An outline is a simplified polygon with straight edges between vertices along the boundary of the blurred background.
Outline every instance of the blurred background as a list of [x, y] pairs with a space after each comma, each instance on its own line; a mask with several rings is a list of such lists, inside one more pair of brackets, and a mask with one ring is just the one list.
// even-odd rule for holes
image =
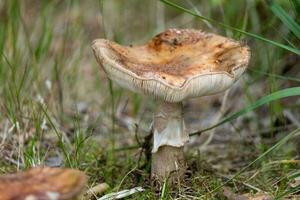
[[[300, 147], [299, 137], [300, 117], [300, 69], [300, 18], [300, 0], [294, 0], [209, 0], [185, 0], [169, 1], [177, 6], [167, 4], [168, 1], [146, 0], [85, 0], [51, 0], [0, 0], [0, 175], [41, 165], [78, 168], [90, 176], [88, 188], [100, 182], [109, 183], [111, 191], [139, 186], [143, 186], [147, 190], [132, 199], [156, 199], [156, 194], [149, 187], [149, 173], [150, 167], [147, 155], [142, 147], [148, 141], [144, 137], [149, 134], [155, 103], [153, 99], [127, 91], [109, 81], [94, 59], [91, 49], [91, 42], [97, 38], [106, 38], [124, 45], [139, 45], [145, 43], [155, 35], [169, 28], [192, 28], [215, 33], [235, 39], [250, 46], [252, 54], [250, 66], [241, 79], [227, 92], [212, 96], [184, 101], [185, 121], [189, 132], [194, 132], [216, 124], [226, 117], [248, 106], [261, 105], [244, 110], [215, 128], [192, 138], [186, 149], [186, 154], [192, 175], [179, 191], [168, 194], [166, 198], [175, 196], [183, 198], [205, 197], [209, 199], [231, 199], [221, 190], [211, 193], [209, 192], [225, 183], [230, 194], [265, 193], [273, 197], [299, 198], [300, 182], [299, 159]], [[198, 16], [203, 16], [211, 20], [205, 20]], [[179, 8], [186, 8], [190, 13]]]

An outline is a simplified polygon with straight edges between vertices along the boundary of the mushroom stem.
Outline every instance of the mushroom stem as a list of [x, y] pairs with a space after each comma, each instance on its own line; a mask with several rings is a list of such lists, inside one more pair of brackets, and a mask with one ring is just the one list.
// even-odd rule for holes
[[169, 183], [172, 183], [181, 179], [182, 179], [184, 174], [186, 170], [186, 164], [184, 158], [184, 152], [183, 154], [184, 144], [189, 141], [188, 134], [185, 129], [182, 108], [182, 103], [173, 103], [161, 102], [157, 108], [155, 113], [153, 127], [153, 131], [154, 137], [152, 153], [152, 168], [151, 175], [153, 179], [162, 182], [167, 178], [169, 179]]

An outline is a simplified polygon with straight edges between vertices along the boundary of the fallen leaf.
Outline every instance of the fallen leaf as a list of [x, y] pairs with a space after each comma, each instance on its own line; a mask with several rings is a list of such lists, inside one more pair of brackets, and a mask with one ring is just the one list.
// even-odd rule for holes
[[71, 169], [54, 168], [44, 167], [36, 167], [24, 172], [20, 172], [18, 173], [5, 175], [0, 178], [0, 200], [73, 200], [77, 198], [84, 187], [86, 183], [86, 177], [84, 173], [77, 170]]

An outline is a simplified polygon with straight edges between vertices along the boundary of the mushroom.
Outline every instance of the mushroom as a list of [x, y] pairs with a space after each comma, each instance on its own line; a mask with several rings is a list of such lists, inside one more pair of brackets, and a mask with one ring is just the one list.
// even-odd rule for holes
[[156, 99], [158, 105], [154, 115], [153, 128], [153, 140], [151, 177], [161, 182], [168, 176], [171, 182], [182, 179], [187, 167], [184, 157], [183, 149], [185, 144], [189, 141], [189, 136], [186, 130], [183, 116], [182, 101], [186, 99], [211, 95], [227, 90], [242, 74], [245, 70], [248, 64], [250, 56], [249, 48], [234, 40], [214, 34], [191, 29], [170, 29], [157, 35], [145, 45], [139, 46], [123, 46], [112, 41], [104, 39], [98, 39], [93, 42], [92, 47], [96, 59], [111, 80], [119, 84], [120, 86]]
[[0, 177], [0, 200], [73, 200], [79, 198], [80, 194], [86, 183], [86, 178], [84, 173], [77, 170], [69, 169], [56, 168], [42, 167], [36, 167], [24, 172], [6, 175]]

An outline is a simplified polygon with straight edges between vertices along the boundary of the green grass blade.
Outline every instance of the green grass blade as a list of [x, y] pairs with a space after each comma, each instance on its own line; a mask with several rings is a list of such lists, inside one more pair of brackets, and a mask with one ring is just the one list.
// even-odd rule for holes
[[300, 50], [277, 42], [271, 40], [258, 35], [236, 28], [220, 22], [203, 16], [196, 13], [179, 5], [169, 1], [170, 0], [160, 0], [161, 2], [166, 4], [177, 9], [190, 14], [203, 20], [216, 24], [225, 28], [230, 29], [243, 34], [254, 38], [262, 41], [273, 45], [289, 51], [294, 53], [298, 55], [300, 55]]
[[72, 162], [69, 154], [67, 150], [63, 141], [63, 137], [60, 131], [58, 130], [53, 122], [47, 112], [47, 109], [43, 107], [45, 106], [41, 104], [39, 104], [39, 105], [41, 109], [41, 110], [50, 124], [54, 131], [58, 139], [58, 145], [62, 151], [62, 154], [63, 152], [64, 156], [67, 160], [68, 164], [72, 169], [73, 167]]
[[0, 53], [2, 54], [4, 48], [5, 40], [5, 34], [6, 34], [5, 30], [6, 30], [4, 25], [0, 23]]
[[292, 4], [293, 3], [295, 10], [298, 15], [300, 15], [300, 0], [291, 0]]
[[161, 193], [160, 200], [165, 200], [166, 199], [166, 195], [167, 181], [168, 181], [167, 178], [165, 178], [163, 183], [162, 192]]
[[300, 78], [293, 77], [282, 75], [275, 74], [271, 73], [264, 72], [259, 70], [249, 69], [247, 69], [251, 72], [255, 72], [254, 73], [263, 75], [276, 78], [289, 81], [298, 82], [300, 83]]
[[274, 200], [279, 200], [283, 198], [283, 197], [291, 194], [296, 193], [300, 191], [300, 185], [299, 185], [294, 188], [292, 188], [277, 196], [277, 198], [276, 196]]
[[291, 88], [280, 90], [263, 97], [263, 98], [260, 99], [241, 110], [226, 117], [218, 123], [208, 128], [192, 133], [189, 135], [191, 136], [203, 133], [204, 132], [212, 129], [221, 125], [225, 123], [233, 120], [261, 106], [271, 102], [277, 100], [288, 97], [292, 96], [296, 96], [300, 95], [300, 87], [294, 87], [292, 88]]
[[281, 6], [274, 1], [271, 1], [270, 5], [269, 3], [270, 8], [275, 15], [282, 21], [287, 28], [293, 32], [298, 39], [300, 39], [300, 25], [290, 16], [288, 14]]
[[[217, 191], [224, 186], [230, 182], [234, 179], [236, 178], [248, 169], [254, 164], [269, 154], [273, 151], [281, 146], [291, 139], [295, 137], [299, 136], [300, 130], [300, 128], [298, 128], [290, 133], [284, 137], [274, 145], [266, 151], [263, 153], [253, 161], [246, 166], [238, 172], [232, 177], [221, 185], [217, 187], [209, 193], [213, 193]], [[281, 196], [281, 197], [286, 195], [286, 193], [283, 193]], [[289, 192], [288, 194], [290, 194]], [[277, 197], [276, 199], [278, 199]]]

